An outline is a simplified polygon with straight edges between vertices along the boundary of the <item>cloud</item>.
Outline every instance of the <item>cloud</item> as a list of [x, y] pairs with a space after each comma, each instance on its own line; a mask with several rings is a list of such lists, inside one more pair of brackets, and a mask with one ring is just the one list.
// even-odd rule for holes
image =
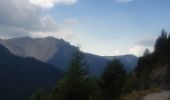
[[131, 48], [129, 48], [129, 53], [132, 54], [136, 55], [137, 56], [141, 56], [145, 50], [146, 48], [142, 46], [135, 46]]
[[72, 18], [68, 19], [67, 18], [64, 22], [64, 24], [68, 26], [78, 24], [80, 22], [76, 19]]
[[50, 32], [54, 32], [58, 30], [58, 24], [57, 23], [51, 16], [48, 15], [46, 16], [40, 18], [41, 25], [40, 23], [41, 26], [39, 28], [40, 31]]
[[151, 51], [149, 52], [153, 52], [154, 48], [154, 46], [156, 39], [155, 37], [146, 37], [138, 41], [135, 45], [136, 46], [134, 46], [128, 49], [130, 50], [128, 52], [135, 55], [140, 56], [142, 56], [145, 50], [148, 49]]
[[142, 56], [145, 50], [148, 49], [151, 51], [149, 52], [153, 52], [153, 47], [139, 46], [135, 46], [131, 48], [129, 48], [129, 53], [132, 54], [133, 54], [137, 56]]
[[133, 1], [134, 0], [115, 0], [116, 2], [121, 3], [125, 3]]
[[[28, 0], [0, 0], [0, 23], [1, 21], [0, 25], [7, 26], [13, 27], [12, 26], [18, 27], [22, 27], [26, 29], [33, 29], [33, 27], [37, 24], [39, 24], [39, 18], [41, 13], [41, 9], [30, 4]], [[35, 24], [32, 24], [33, 23]]]
[[118, 50], [116, 50], [112, 53], [115, 55], [120, 55], [120, 51]]
[[33, 37], [46, 37], [51, 36], [59, 38], [64, 38], [62, 39], [70, 40], [76, 37], [75, 36], [73, 33], [75, 32], [72, 30], [68, 29], [64, 29], [56, 32], [33, 32], [30, 34], [32, 38]]
[[[25, 36], [33, 36], [33, 32], [34, 34], [34, 36], [41, 36], [39, 35], [46, 36], [66, 37], [65, 38], [71, 37], [68, 31], [63, 31], [66, 30], [70, 30], [72, 29], [67, 29], [67, 27], [61, 27], [60, 23], [57, 23], [51, 16], [47, 15], [42, 16], [43, 8], [39, 7], [35, 5], [31, 4], [29, 0], [0, 0], [0, 37], [3, 38], [9, 38]], [[72, 23], [76, 23], [76, 20], [73, 20], [69, 22]], [[57, 34], [59, 35], [56, 35]], [[67, 35], [69, 36], [66, 36]]]
[[148, 46], [154, 46], [156, 39], [155, 37], [145, 37], [145, 38], [140, 40], [137, 44], [137, 45]]
[[39, 6], [43, 8], [51, 8], [55, 5], [61, 4], [70, 5], [71, 5], [77, 2], [77, 0], [30, 0], [31, 3], [35, 5]]

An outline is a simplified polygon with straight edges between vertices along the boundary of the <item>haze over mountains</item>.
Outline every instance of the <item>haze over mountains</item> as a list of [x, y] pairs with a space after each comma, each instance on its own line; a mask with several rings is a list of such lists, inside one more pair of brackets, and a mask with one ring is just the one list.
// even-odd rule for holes
[[[70, 44], [70, 43], [63, 40], [64, 39], [59, 39], [51, 37], [42, 38], [38, 38], [22, 37], [23, 38], [18, 38], [10, 39], [0, 40], [0, 44], [1, 44], [7, 48], [8, 48], [10, 52], [16, 55], [23, 57], [33, 57], [41, 61], [50, 63], [51, 64], [55, 66], [61, 70], [65, 71], [67, 68], [70, 60], [72, 56], [72, 52], [74, 51], [75, 47], [71, 45]], [[104, 57], [88, 53], [84, 53], [87, 60], [89, 64], [90, 74], [94, 76], [98, 76], [101, 74], [105, 67], [108, 61], [112, 59], [113, 58], [117, 58], [121, 60], [121, 61], [125, 66], [127, 70], [133, 70], [136, 65], [138, 59], [136, 56], [132, 55], [128, 55], [112, 57], [113, 56], [108, 57]]]
[[124, 65], [125, 66], [127, 67], [124, 67], [128, 70], [130, 70], [134, 69], [134, 66], [135, 68], [138, 61], [138, 57], [135, 56], [130, 54], [126, 54], [128, 55], [113, 56], [104, 56], [105, 58], [111, 60], [115, 58], [119, 59]]

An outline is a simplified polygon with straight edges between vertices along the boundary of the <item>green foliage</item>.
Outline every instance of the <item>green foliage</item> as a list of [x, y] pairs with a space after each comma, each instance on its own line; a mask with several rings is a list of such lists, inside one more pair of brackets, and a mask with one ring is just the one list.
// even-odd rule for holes
[[132, 92], [135, 87], [134, 84], [135, 86], [134, 81], [134, 76], [133, 72], [131, 72], [127, 74], [125, 80], [125, 87], [124, 85], [122, 96], [124, 95], [128, 95], [127, 94]]
[[31, 100], [47, 100], [45, 99], [46, 97], [44, 93], [43, 90], [39, 90], [32, 95]]
[[107, 65], [105, 70], [101, 77], [100, 84], [102, 92], [103, 98], [103, 99], [108, 100], [118, 100], [120, 97], [122, 95], [126, 80], [126, 72], [123, 68], [123, 66], [119, 60], [115, 59], [114, 60], [108, 63], [108, 65]]
[[149, 75], [152, 71], [153, 68], [152, 65], [155, 61], [154, 56], [151, 54], [147, 54], [147, 56], [145, 52], [144, 55], [144, 56], [139, 58], [137, 66], [135, 70], [136, 76], [136, 88], [141, 89], [146, 89], [150, 87], [150, 79]]
[[163, 29], [161, 33], [161, 34], [157, 40], [155, 44], [155, 49], [154, 53], [160, 55], [166, 55], [170, 54], [168, 48], [169, 47], [168, 42], [167, 32]]
[[69, 68], [66, 73], [64, 78], [60, 81], [56, 88], [47, 96], [46, 96], [40, 91], [37, 92], [33, 95], [31, 100], [118, 100], [122, 97], [121, 96], [130, 92], [131, 92], [132, 88], [133, 88], [132, 83], [132, 74], [127, 75], [126, 70], [125, 72], [123, 64], [118, 60], [116, 59], [108, 63], [105, 70], [102, 75], [100, 80], [90, 78], [88, 74], [88, 65], [85, 60], [82, 52], [81, 52], [78, 47], [73, 54], [73, 56], [70, 62], [70, 64]]
[[1, 79], [0, 86], [0, 100], [29, 100], [31, 95], [33, 94], [37, 87], [38, 88], [42, 88], [46, 91], [47, 91], [51, 88], [53, 88], [58, 80], [61, 79], [62, 75], [62, 72], [58, 69], [55, 67], [51, 65], [40, 61], [35, 59], [36, 58], [30, 58], [20, 57], [16, 55], [11, 54], [9, 50], [3, 46], [1, 44], [0, 46], [0, 81]]
[[146, 49], [144, 52], [143, 56], [148, 56], [150, 53], [149, 49]]
[[[135, 70], [136, 78], [136, 85], [138, 89], [147, 89], [153, 87], [155, 85], [159, 87], [161, 87], [168, 88], [165, 86], [170, 86], [170, 67], [170, 35], [168, 36], [167, 37], [167, 32], [163, 29], [161, 33], [161, 34], [156, 41], [154, 51], [153, 53], [149, 53], [148, 50], [146, 50], [143, 56], [139, 58], [137, 66]], [[159, 71], [156, 70], [162, 68], [162, 70], [166, 70], [167, 71], [159, 75]], [[164, 74], [166, 75], [161, 75]]]
[[91, 95], [94, 90], [94, 86], [95, 84], [89, 79], [88, 70], [88, 65], [85, 59], [84, 58], [83, 53], [78, 49], [80, 48], [76, 48], [76, 49], [73, 54], [73, 56], [71, 60], [70, 65], [66, 74], [64, 78], [59, 84], [55, 94], [55, 98], [57, 98], [59, 100], [87, 100], [89, 99]]

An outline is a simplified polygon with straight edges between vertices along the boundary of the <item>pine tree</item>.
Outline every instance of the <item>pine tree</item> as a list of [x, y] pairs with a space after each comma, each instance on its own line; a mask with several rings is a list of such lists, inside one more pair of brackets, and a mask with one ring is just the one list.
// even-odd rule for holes
[[[170, 62], [169, 56], [170, 58], [170, 35], [168, 36], [167, 37], [167, 32], [163, 29], [161, 33], [161, 34], [156, 41], [155, 46], [154, 52], [149, 54], [148, 51], [145, 51], [144, 55], [138, 59], [137, 67], [135, 69], [136, 80], [137, 86], [140, 89], [147, 89], [153, 86], [159, 86], [161, 87], [163, 83], [164, 85], [164, 86], [168, 84], [170, 87], [169, 83], [170, 84], [170, 67], [169, 68]], [[153, 73], [155, 70], [156, 69], [160, 67], [161, 65], [161, 67], [166, 66], [166, 70], [167, 68], [165, 75], [159, 78], [156, 78], [154, 79], [151, 73]]]
[[132, 71], [133, 72], [129, 72], [126, 76], [126, 80], [125, 85], [123, 91], [123, 95], [126, 95], [132, 92], [132, 91], [135, 87], [134, 76], [134, 72]]
[[136, 66], [135, 71], [136, 83], [135, 81], [136, 85], [136, 88], [141, 89], [146, 89], [150, 87], [150, 80], [151, 80], [149, 76], [149, 72], [150, 74], [154, 68], [149, 65], [155, 62], [154, 59], [155, 59], [152, 53], [150, 53], [148, 49], [146, 49], [143, 54], [143, 56], [138, 59], [137, 68]]
[[143, 56], [146, 56], [150, 54], [149, 48], [148, 50], [147, 48], [144, 52]]
[[34, 93], [31, 97], [31, 100], [45, 100], [45, 98], [46, 98], [44, 93], [43, 90], [38, 90], [38, 91]]
[[167, 62], [168, 67], [167, 65], [166, 79], [166, 82], [169, 88], [170, 88], [170, 58], [169, 60], [170, 54], [170, 35], [169, 33], [168, 40], [167, 39], [168, 43], [167, 41], [168, 51], [167, 60], [168, 64]]
[[58, 100], [87, 100], [89, 99], [91, 94], [93, 91], [89, 80], [88, 65], [85, 59], [83, 53], [78, 49], [80, 48], [76, 48], [76, 49], [73, 54], [73, 56], [71, 60], [70, 65], [63, 80], [60, 83], [58, 87], [58, 89], [56, 95], [58, 96], [56, 96]]
[[101, 89], [103, 93], [104, 98], [102, 99], [109, 100], [119, 100], [120, 97], [123, 91], [125, 83], [126, 72], [123, 67], [123, 63], [122, 65], [121, 62], [119, 60], [115, 59], [113, 61], [109, 62], [105, 69], [105, 70], [101, 77], [101, 81], [100, 83]]
[[168, 51], [167, 48], [167, 44], [166, 46], [167, 42], [167, 32], [163, 29], [160, 36], [159, 37], [156, 41], [155, 46], [155, 54], [160, 55], [166, 55]]
[[167, 46], [168, 46], [168, 54], [170, 57], [170, 33], [169, 33]]

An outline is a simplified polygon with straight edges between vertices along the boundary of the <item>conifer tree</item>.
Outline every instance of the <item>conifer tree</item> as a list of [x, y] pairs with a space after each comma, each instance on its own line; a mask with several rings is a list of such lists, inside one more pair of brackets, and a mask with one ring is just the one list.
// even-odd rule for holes
[[[169, 56], [170, 58], [170, 35], [168, 36], [167, 37], [167, 32], [163, 29], [161, 33], [161, 34], [156, 41], [155, 46], [154, 52], [149, 54], [146, 50], [143, 56], [139, 58], [137, 65], [136, 69], [135, 67], [135, 71], [137, 87], [141, 89], [147, 89], [153, 86], [161, 86], [162, 84], [167, 85], [167, 83], [170, 87], [169, 83], [170, 85], [170, 66], [169, 68], [170, 62]], [[165, 75], [162, 75], [161, 80], [161, 81], [157, 78], [153, 79], [153, 76], [151, 76], [151, 72], [152, 74], [156, 68], [160, 67], [160, 66], [166, 66], [166, 71]]]
[[163, 29], [160, 36], [159, 37], [156, 41], [155, 46], [155, 54], [160, 55], [166, 55], [168, 51], [167, 48], [167, 44], [166, 46], [167, 42], [167, 32]]
[[170, 57], [170, 32], [168, 38], [168, 44], [167, 42], [168, 48], [168, 54]]
[[43, 90], [39, 90], [36, 92], [31, 96], [31, 100], [47, 100], [44, 98], [46, 98], [44, 93]]
[[69, 67], [63, 80], [61, 80], [60, 85], [59, 83], [58, 89], [56, 94], [57, 100], [87, 100], [89, 99], [92, 92], [93, 91], [89, 80], [88, 65], [85, 59], [83, 54], [80, 50], [79, 47], [77, 47], [74, 52], [73, 55], [72, 59], [71, 59]]
[[148, 50], [147, 48], [144, 52], [143, 56], [146, 56], [150, 54], [149, 48]]
[[104, 98], [102, 99], [109, 100], [119, 100], [120, 97], [123, 91], [125, 83], [126, 72], [123, 67], [123, 65], [119, 60], [115, 59], [113, 61], [109, 62], [105, 69], [105, 70], [101, 77], [101, 81], [100, 83], [101, 89], [103, 93]]

